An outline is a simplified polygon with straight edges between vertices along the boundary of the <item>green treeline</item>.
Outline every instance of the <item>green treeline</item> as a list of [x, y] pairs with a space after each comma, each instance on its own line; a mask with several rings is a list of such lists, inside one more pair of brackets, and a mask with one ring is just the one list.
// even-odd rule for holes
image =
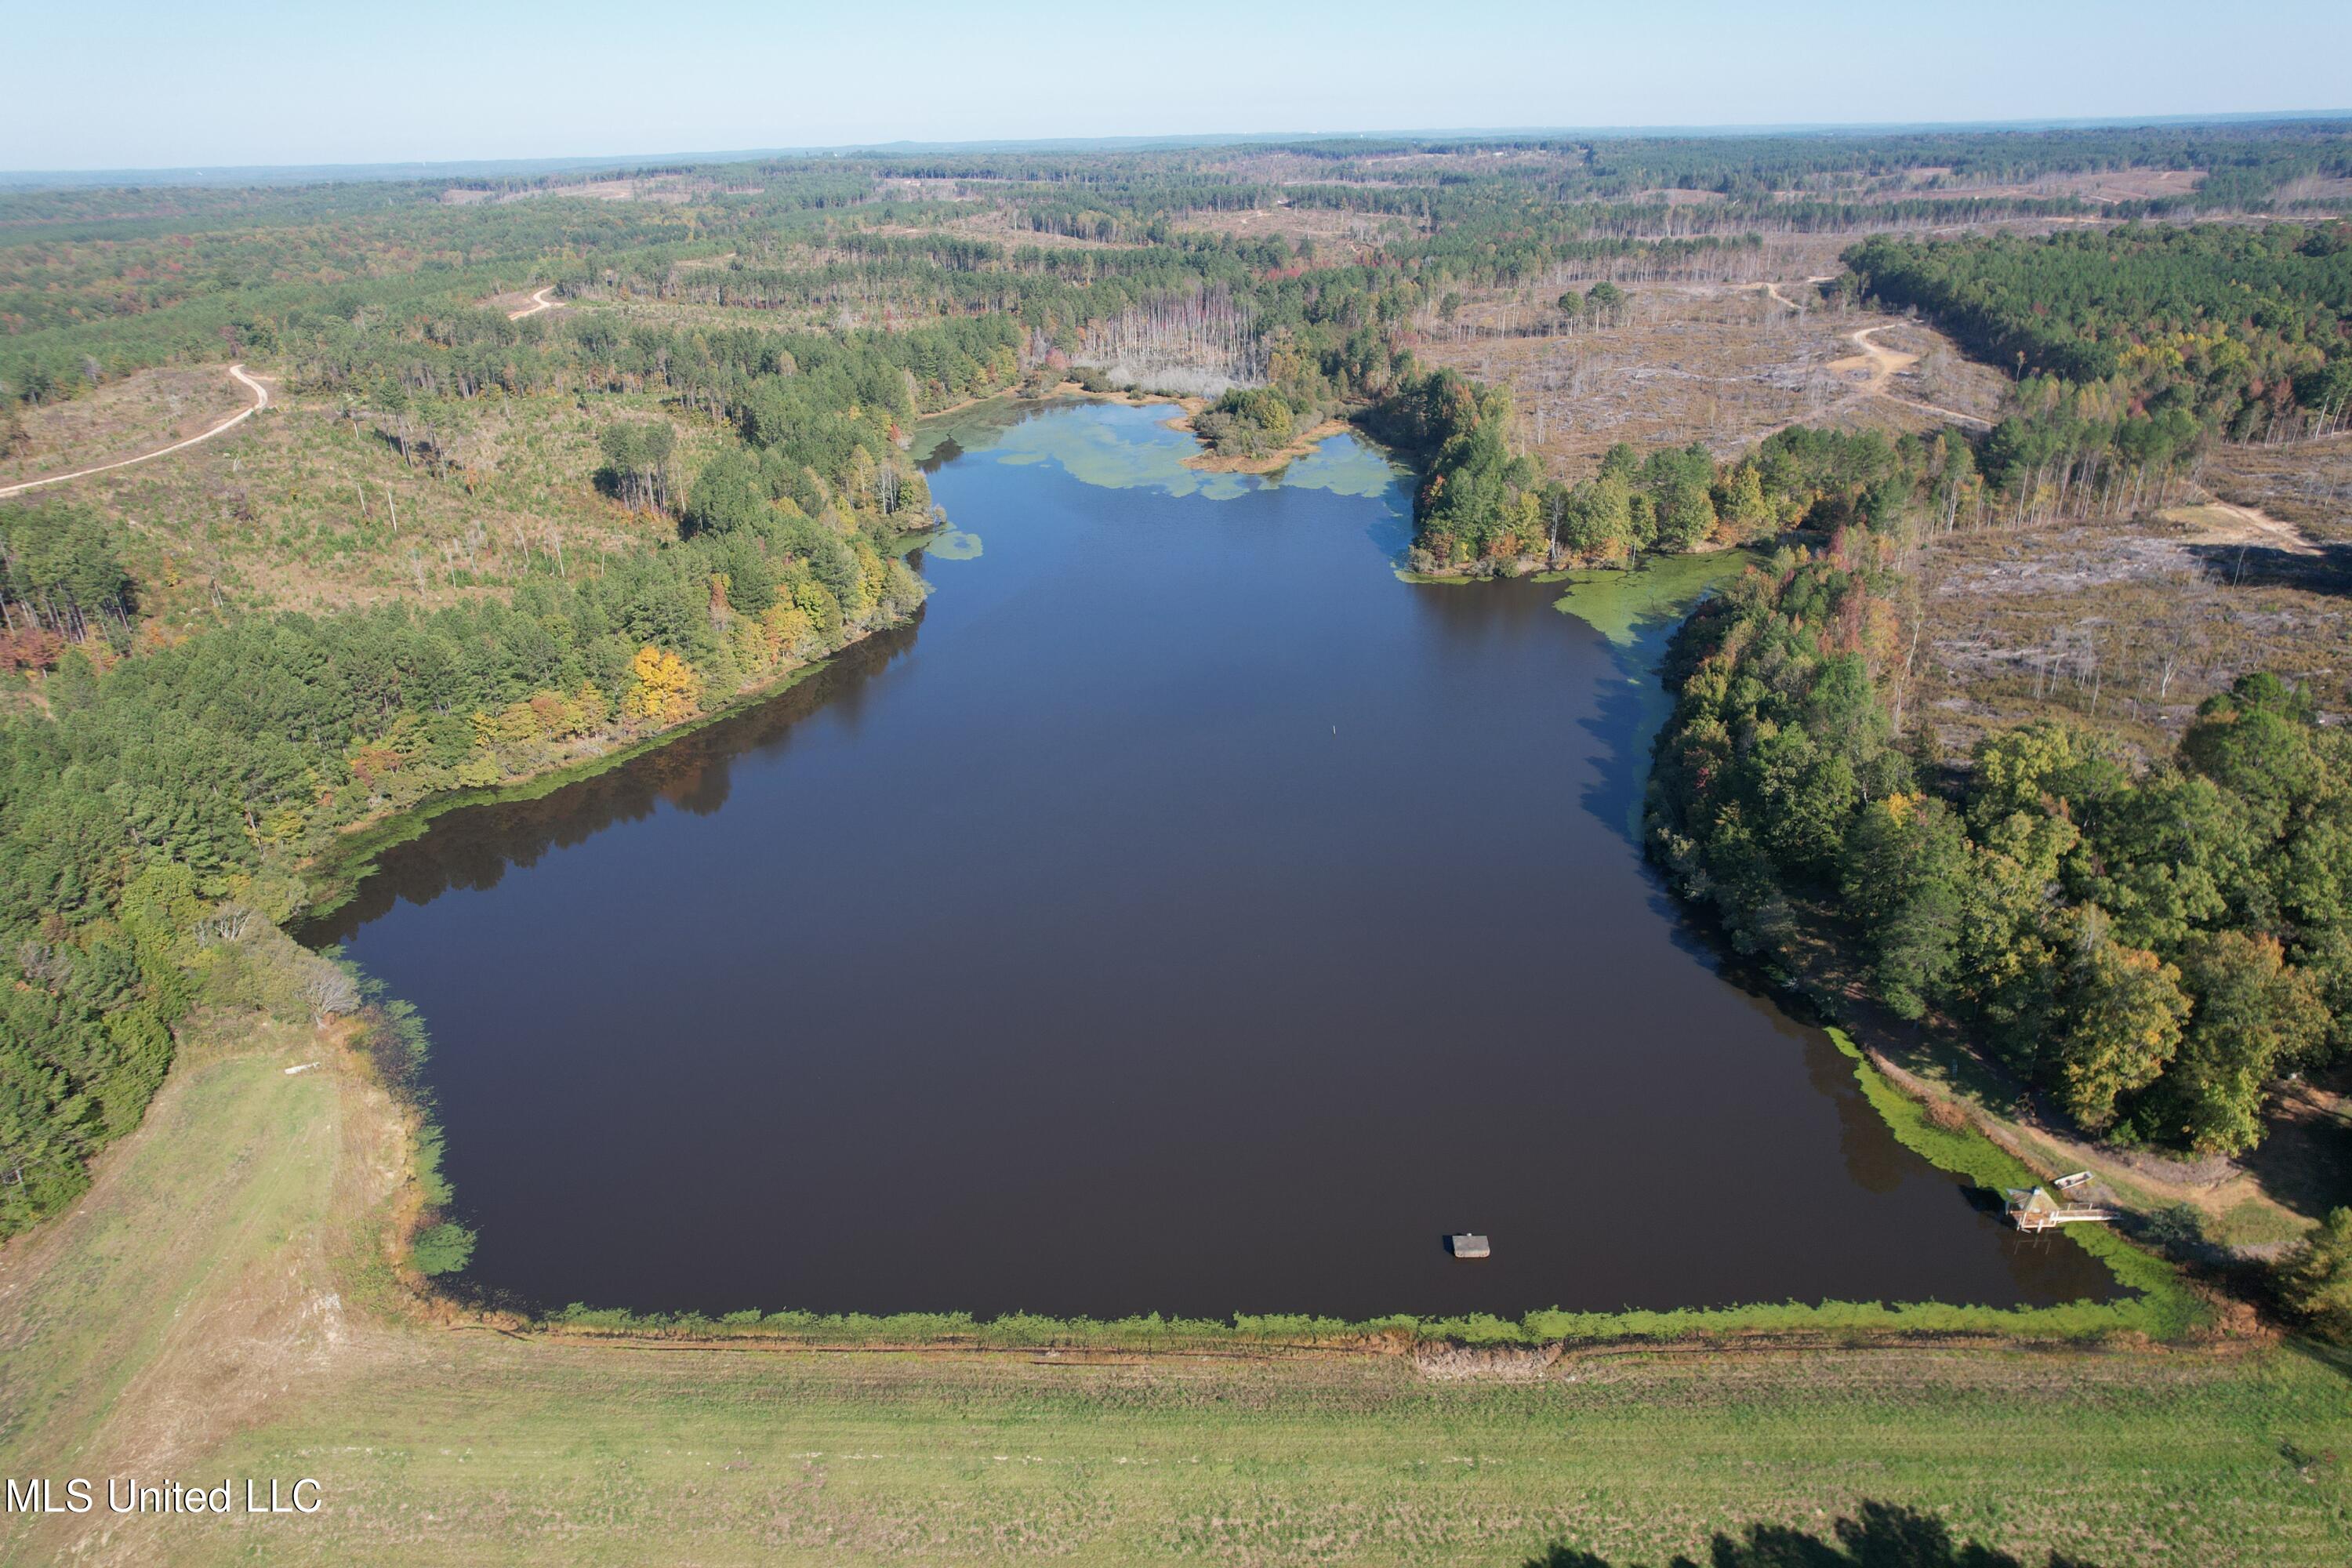
[[1875, 431], [1849, 434], [1795, 426], [1777, 433], [1743, 458], [1719, 462], [1701, 446], [1654, 450], [1645, 458], [1622, 442], [1605, 454], [1596, 474], [1572, 486], [1542, 478], [1533, 459], [1509, 447], [1510, 404], [1507, 391], [1479, 387], [1449, 369], [1412, 379], [1366, 421], [1387, 441], [1423, 457], [1412, 563], [1422, 571], [1466, 567], [1480, 573], [1516, 572], [1530, 558], [1550, 564], [1622, 564], [1643, 552], [1672, 553], [1753, 543], [1796, 526], [1828, 532], [1853, 523], [1887, 528], [1918, 493], [1940, 508], [1955, 508], [1980, 488], [1974, 449], [1958, 434], [1894, 439]]
[[866, 446], [873, 458], [923, 412], [1010, 384], [1016, 374], [1017, 327], [1001, 317], [941, 322], [898, 332], [869, 331], [845, 335], [623, 325], [596, 314], [544, 326], [536, 319], [511, 322], [498, 311], [462, 307], [425, 311], [405, 319], [299, 311], [269, 326], [269, 347], [291, 366], [298, 389], [331, 394], [373, 412], [427, 423], [476, 397], [566, 389], [613, 392], [656, 389], [687, 409], [735, 421], [749, 439], [794, 450], [796, 462], [831, 477], [851, 446]]
[[2319, 225], [2139, 226], [2031, 238], [2008, 233], [1937, 241], [1877, 237], [1854, 247], [1844, 258], [1866, 290], [1891, 308], [1915, 307], [1932, 316], [1976, 355], [2021, 373], [2020, 416], [1994, 434], [1996, 471], [2047, 460], [2033, 445], [2111, 446], [2130, 458], [2183, 449], [2206, 432], [2245, 440], [2298, 417], [2339, 413], [2352, 398], [2352, 225]]
[[[1089, 188], [1151, 179], [1173, 191], [1232, 179], [1216, 172], [1222, 163], [1272, 152], [1315, 164], [1320, 182], [1400, 186], [1414, 183], [1394, 162], [1400, 155], [1561, 153], [1574, 160], [1574, 168], [1558, 177], [1608, 199], [1660, 187], [1775, 193], [1836, 184], [1859, 186], [1924, 168], [1943, 171], [1925, 187], [2027, 181], [2042, 175], [2138, 168], [2190, 168], [2210, 171], [2209, 178], [2258, 176], [2263, 192], [2293, 175], [2347, 172], [2343, 121], [2315, 120], [2174, 126], [2124, 126], [2034, 131], [1930, 131], [1858, 138], [1849, 133], [1675, 136], [1368, 137], [1240, 143], [1222, 148], [1126, 153], [1023, 152], [940, 153], [892, 157], [879, 165], [887, 176], [961, 181], [959, 195], [973, 195], [1009, 185]], [[1428, 184], [1454, 188], [1510, 177], [1510, 170], [1474, 174], [1449, 170]]]
[[1314, 406], [1297, 408], [1282, 391], [1273, 388], [1232, 388], [1211, 407], [1192, 418], [1192, 431], [1216, 453], [1223, 457], [1260, 458], [1291, 445], [1302, 426], [1300, 414], [1311, 414]]
[[36, 668], [50, 666], [64, 643], [102, 635], [117, 646], [127, 645], [138, 605], [135, 586], [121, 561], [106, 521], [85, 507], [59, 501], [41, 500], [0, 510], [0, 669]]
[[2352, 736], [2317, 725], [2305, 702], [2271, 677], [2249, 677], [2203, 706], [2175, 756], [2137, 776], [2094, 734], [2042, 721], [1985, 741], [1962, 784], [1927, 788], [1900, 745], [1880, 689], [1900, 653], [1889, 535], [1848, 531], [1822, 553], [1784, 551], [1692, 617], [1670, 658], [1676, 708], [1657, 745], [1647, 810], [1649, 847], [1683, 893], [1711, 904], [1734, 947], [1790, 968], [1810, 936], [1828, 933], [1865, 973], [1871, 993], [1902, 1016], [1948, 1016], [2024, 1080], [2049, 1090], [2085, 1129], [2122, 1141], [2235, 1154], [2259, 1142], [2265, 1085], [2285, 1071], [2338, 1058], [2352, 1038]]
[[[1930, 132], [1857, 140], [1838, 135], [1595, 140], [1589, 158], [1596, 187], [1618, 195], [1658, 187], [1712, 191], [1734, 202], [1807, 195], [1822, 199], [1850, 192], [1881, 198], [1882, 222], [1933, 216], [1939, 222], [1966, 221], [1946, 213], [1886, 211], [1885, 198], [1901, 196], [1924, 206], [1955, 186], [2021, 183], [2047, 176], [2143, 168], [2201, 170], [2206, 175], [2195, 190], [2182, 195], [2107, 205], [2102, 216], [2147, 217], [2250, 205], [2270, 200], [2284, 184], [2302, 176], [2351, 172], [2341, 122], [2304, 121], [2187, 127], [2124, 127], [2045, 131], [2028, 135], [1999, 132]], [[2087, 209], [2091, 204], [2025, 196], [2014, 211], [2052, 213]]]
[[[1188, 212], [1262, 208], [1285, 204], [1409, 217], [1433, 230], [1476, 227], [1486, 216], [1511, 210], [1526, 223], [1535, 196], [1585, 235], [1655, 233], [1665, 190], [1706, 191], [1720, 201], [1676, 216], [1710, 226], [1832, 232], [1873, 226], [1967, 223], [2018, 215], [2151, 217], [2249, 207], [2273, 200], [2295, 178], [2352, 174], [2341, 122], [2298, 121], [2191, 127], [2124, 127], [2034, 132], [1934, 132], [1857, 139], [1848, 135], [1348, 140], [1128, 155], [1025, 153], [935, 154], [884, 161], [886, 176], [956, 181], [958, 195], [1015, 200], [1032, 231], [1102, 241], [1165, 238]], [[2202, 171], [2195, 189], [2156, 197], [2095, 203], [2071, 194], [1968, 191], [2056, 176], [2145, 168]], [[1245, 171], [1251, 157], [1269, 152], [1316, 165], [1313, 179], [1277, 183]], [[1528, 161], [1428, 170], [1397, 163], [1398, 155], [1524, 155]]]
[[[306, 187], [270, 193], [110, 193], [121, 207], [176, 213], [55, 226], [25, 216], [57, 196], [0, 195], [0, 392], [17, 402], [53, 402], [143, 366], [272, 353], [289, 329], [300, 342], [305, 321], [334, 319], [402, 336], [417, 321], [474, 311], [471, 301], [530, 278], [561, 278], [593, 254], [683, 243], [712, 227], [707, 215], [656, 203], [534, 200], [495, 207], [445, 207], [415, 184], [347, 187], [340, 202], [323, 202]], [[842, 175], [778, 183], [758, 211], [726, 214], [718, 229], [760, 221], [782, 231], [821, 227]]]
[[776, 171], [755, 197], [713, 193], [700, 207], [553, 198], [492, 205], [442, 205], [443, 183], [393, 182], [234, 190], [173, 188], [0, 194], [0, 391], [26, 403], [75, 395], [100, 379], [155, 363], [261, 353], [270, 331], [294, 312], [377, 319], [457, 309], [529, 277], [553, 281], [583, 269], [586, 258], [667, 246], [698, 254], [715, 247], [696, 235], [770, 234], [818, 230], [872, 188], [861, 174], [812, 164]]

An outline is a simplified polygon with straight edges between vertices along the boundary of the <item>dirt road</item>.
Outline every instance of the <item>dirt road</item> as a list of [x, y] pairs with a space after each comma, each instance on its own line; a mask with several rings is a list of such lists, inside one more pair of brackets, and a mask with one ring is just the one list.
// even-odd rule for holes
[[1892, 377], [1918, 362], [1918, 354], [1882, 347], [1870, 340], [1892, 323], [1883, 323], [1849, 333], [1846, 338], [1861, 351], [1859, 354], [1832, 362], [1828, 368], [1844, 383], [1852, 383], [1858, 374], [1864, 379], [1855, 390], [1861, 395], [1882, 396], [1893, 402], [1958, 423], [1981, 429], [1990, 429], [1991, 422], [1978, 416], [1903, 396], [1892, 390]]
[[520, 320], [541, 312], [562, 308], [561, 303], [548, 298], [553, 286], [549, 286], [534, 292], [530, 297], [533, 302], [528, 307], [509, 312], [509, 320]]
[[2158, 515], [2198, 531], [2187, 539], [2187, 543], [2256, 545], [2280, 550], [2292, 554], [2315, 557], [2323, 553], [2320, 548], [2294, 526], [2259, 510], [2212, 497], [2205, 501], [2173, 507]]
[[[1807, 308], [1780, 292], [1777, 282], [1768, 281], [1759, 286], [1769, 297], [1787, 309], [1802, 313]], [[1832, 280], [1836, 274], [1809, 277], [1803, 280], [1810, 285]]]
[[141, 463], [213, 439], [270, 405], [270, 394], [261, 381], [245, 373], [241, 363], [229, 366], [229, 374], [251, 392], [255, 399], [251, 405], [229, 416], [195, 436], [132, 457], [62, 474], [0, 487], [0, 498]]
[[[1853, 396], [1883, 396], [1890, 401], [1960, 424], [1981, 429], [1990, 429], [1990, 420], [1900, 395], [1892, 389], [1892, 377], [1918, 362], [1918, 354], [1885, 348], [1871, 341], [1874, 335], [1894, 323], [1883, 322], [1845, 335], [1860, 353], [1831, 363], [1828, 368]], [[1770, 300], [1801, 315], [1807, 307], [1781, 293], [1776, 280], [1757, 285]], [[1804, 279], [1808, 285], [1832, 280], [1834, 274]]]

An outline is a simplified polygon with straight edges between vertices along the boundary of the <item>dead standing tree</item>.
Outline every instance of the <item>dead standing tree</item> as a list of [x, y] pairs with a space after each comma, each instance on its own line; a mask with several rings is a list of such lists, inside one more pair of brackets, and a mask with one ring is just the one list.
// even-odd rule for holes
[[1221, 288], [1174, 295], [1125, 311], [1089, 331], [1083, 352], [1102, 365], [1111, 380], [1133, 385], [1215, 396], [1235, 385], [1263, 384], [1266, 375], [1266, 352], [1258, 330], [1255, 308]]

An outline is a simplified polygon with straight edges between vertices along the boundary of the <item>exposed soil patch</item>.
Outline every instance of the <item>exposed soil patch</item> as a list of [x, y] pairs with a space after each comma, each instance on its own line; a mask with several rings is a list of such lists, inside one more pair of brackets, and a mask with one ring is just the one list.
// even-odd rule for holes
[[[691, 202], [722, 188], [717, 182], [705, 178], [681, 175], [622, 178], [603, 178], [509, 191], [454, 187], [443, 191], [440, 199], [445, 205], [499, 205], [546, 197], [563, 197], [601, 201], [646, 201], [676, 204]], [[753, 194], [753, 190], [738, 190], [736, 194]]]
[[[1817, 272], [1797, 277], [1707, 282], [1622, 283], [1630, 300], [1620, 321], [1599, 327], [1566, 324], [1553, 304], [1564, 283], [1480, 297], [1464, 304], [1451, 323], [1436, 316], [1421, 323], [1417, 351], [1425, 358], [1511, 387], [1518, 421], [1516, 436], [1558, 477], [1579, 479], [1618, 440], [1643, 448], [1698, 441], [1720, 457], [1732, 456], [1791, 423], [1916, 431], [1990, 418], [2007, 383], [1996, 371], [1969, 363], [1948, 339], [1919, 322], [1843, 310], [1820, 299]], [[1762, 265], [1759, 258], [1733, 258], [1726, 266]]]
[[2158, 514], [2161, 520], [2187, 529], [2186, 542], [2204, 545], [2255, 545], [2304, 556], [2319, 556], [2323, 552], [2297, 529], [2255, 508], [2217, 500], [2171, 508]]
[[2175, 197], [2193, 192], [2206, 178], [2204, 171], [2133, 168], [2049, 174], [2023, 183], [1972, 182], [1957, 178], [1949, 169], [1925, 166], [1907, 171], [1908, 188], [1871, 192], [1859, 199], [1875, 201], [1902, 201], [1927, 195], [1941, 199], [2055, 198], [2073, 197], [2098, 205]]
[[506, 309], [509, 320], [520, 320], [547, 311], [562, 308], [562, 302], [551, 298], [552, 286], [538, 289], [527, 296], [519, 303]]
[[1402, 218], [1389, 216], [1350, 213], [1322, 207], [1283, 206], [1238, 210], [1200, 210], [1184, 213], [1173, 221], [1181, 228], [1217, 233], [1246, 240], [1278, 235], [1296, 249], [1307, 241], [1315, 247], [1317, 265], [1329, 265], [1341, 259], [1360, 259], [1383, 242], [1408, 234], [1411, 226]]
[[874, 233], [908, 238], [928, 239], [945, 234], [988, 240], [1015, 248], [1032, 247], [1047, 249], [1089, 249], [1119, 250], [1137, 248], [1136, 242], [1123, 239], [1101, 239], [1033, 228], [1008, 207], [992, 203], [971, 213], [931, 226], [885, 224], [873, 226]]
[[2209, 454], [2200, 476], [2202, 484], [2222, 500], [2260, 510], [2311, 540], [2325, 542], [2352, 542], [2352, 433], [2315, 440], [2277, 445], [2222, 446]]

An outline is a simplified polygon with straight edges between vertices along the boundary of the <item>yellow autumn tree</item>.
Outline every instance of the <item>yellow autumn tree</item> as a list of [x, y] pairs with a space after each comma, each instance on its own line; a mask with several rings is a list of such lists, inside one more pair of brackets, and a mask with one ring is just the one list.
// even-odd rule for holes
[[755, 674], [762, 673], [773, 663], [774, 653], [760, 621], [746, 617], [738, 620], [728, 629], [725, 639], [727, 647], [739, 669]]
[[503, 743], [516, 743], [538, 741], [550, 732], [542, 723], [541, 715], [529, 701], [519, 701], [509, 704], [497, 717], [495, 731], [497, 741]]
[[862, 534], [852, 534], [847, 541], [861, 567], [856, 585], [855, 605], [845, 605], [844, 608], [860, 618], [871, 613], [880, 601], [887, 578], [887, 565], [880, 554]]
[[477, 709], [469, 716], [474, 750], [457, 768], [456, 778], [458, 784], [474, 787], [496, 784], [503, 776], [503, 771], [495, 753], [499, 728], [497, 720], [485, 711]]
[[701, 694], [701, 679], [689, 663], [676, 654], [646, 645], [631, 662], [632, 682], [624, 700], [624, 711], [630, 716], [646, 718], [660, 723], [675, 722], [696, 712]]
[[1771, 509], [1764, 494], [1759, 472], [1752, 464], [1740, 463], [1717, 485], [1716, 503], [1717, 514], [1717, 537], [1718, 542], [1738, 543], [1769, 531], [1773, 521]]
[[581, 733], [592, 732], [604, 727], [609, 715], [609, 704], [603, 691], [591, 681], [584, 680], [571, 698], [578, 712], [577, 731]]
[[814, 633], [814, 624], [808, 614], [794, 604], [781, 599], [763, 613], [761, 624], [772, 658], [795, 653]]

